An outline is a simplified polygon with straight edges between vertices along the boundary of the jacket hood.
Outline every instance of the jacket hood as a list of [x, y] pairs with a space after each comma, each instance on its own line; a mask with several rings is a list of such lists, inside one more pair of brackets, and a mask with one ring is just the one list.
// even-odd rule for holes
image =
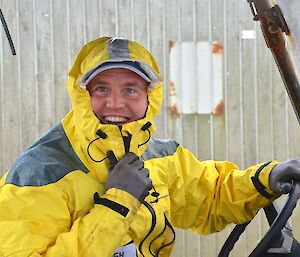
[[[63, 121], [63, 125], [68, 137], [74, 137], [70, 140], [75, 150], [81, 148], [86, 158], [91, 159], [100, 160], [108, 150], [113, 150], [117, 158], [121, 157], [126, 153], [123, 136], [129, 136], [130, 140], [129, 151], [133, 152], [140, 156], [142, 155], [146, 148], [149, 140], [155, 130], [154, 117], [158, 114], [163, 98], [162, 82], [158, 65], [153, 57], [143, 46], [136, 42], [119, 38], [102, 37], [89, 42], [82, 47], [78, 53], [73, 63], [68, 75], [67, 86], [68, 92], [71, 98], [72, 105], [72, 109]], [[92, 71], [105, 62], [120, 62], [123, 61], [135, 61], [139, 62], [141, 67], [152, 77], [152, 81], [148, 87], [148, 107], [144, 118], [139, 120], [128, 123], [121, 126], [109, 124], [101, 124], [99, 120], [94, 114], [91, 106], [90, 95], [83, 85], [82, 80]]]

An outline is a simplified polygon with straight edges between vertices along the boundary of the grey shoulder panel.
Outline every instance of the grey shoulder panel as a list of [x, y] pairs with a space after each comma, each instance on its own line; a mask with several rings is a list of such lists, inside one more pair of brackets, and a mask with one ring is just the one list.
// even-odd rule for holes
[[152, 138], [149, 142], [148, 146], [142, 157], [143, 160], [148, 160], [150, 159], [163, 157], [173, 155], [176, 151], [179, 145], [176, 141], [168, 139], [156, 139]]
[[73, 149], [60, 123], [41, 138], [17, 159], [9, 172], [5, 184], [13, 184], [19, 186], [40, 186], [53, 183], [59, 180], [67, 174], [75, 170], [81, 170], [88, 174], [87, 169], [76, 154]]

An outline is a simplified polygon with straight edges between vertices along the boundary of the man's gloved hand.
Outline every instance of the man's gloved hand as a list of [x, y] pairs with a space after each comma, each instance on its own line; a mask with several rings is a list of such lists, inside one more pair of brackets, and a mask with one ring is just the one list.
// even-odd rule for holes
[[131, 152], [127, 153], [118, 161], [112, 151], [108, 151], [107, 156], [110, 162], [109, 169], [109, 174], [106, 183], [106, 190], [113, 188], [117, 188], [126, 191], [137, 199], [142, 202], [149, 193], [148, 191], [152, 188], [152, 182], [149, 177], [149, 173], [148, 169], [144, 168], [144, 162], [135, 154]]
[[293, 180], [299, 180], [300, 182], [300, 160], [299, 158], [297, 159], [293, 159], [280, 163], [273, 168], [270, 174], [269, 179], [269, 185], [271, 189], [274, 193], [279, 193], [284, 194], [289, 193], [292, 187]]

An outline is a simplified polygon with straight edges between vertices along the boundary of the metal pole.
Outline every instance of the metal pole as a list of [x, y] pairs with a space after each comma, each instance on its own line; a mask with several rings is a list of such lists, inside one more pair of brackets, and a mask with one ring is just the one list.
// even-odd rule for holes
[[2, 12], [0, 8], [0, 18], [2, 23], [7, 37], [10, 45], [11, 50], [13, 55], [16, 55], [16, 53], [13, 42], [8, 29], [7, 25]]
[[248, 0], [253, 14], [256, 21], [260, 20], [260, 25], [267, 45], [270, 49], [276, 62], [290, 99], [295, 112], [299, 123], [300, 123], [300, 86], [297, 74], [290, 55], [285, 45], [286, 41], [284, 33], [288, 36], [290, 36], [290, 32], [284, 18], [278, 5], [274, 5], [271, 0]]

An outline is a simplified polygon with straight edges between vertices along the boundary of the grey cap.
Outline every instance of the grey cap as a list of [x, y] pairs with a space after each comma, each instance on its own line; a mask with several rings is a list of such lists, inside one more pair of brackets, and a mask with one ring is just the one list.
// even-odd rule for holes
[[138, 61], [109, 61], [103, 63], [96, 67], [92, 69], [83, 75], [80, 80], [80, 85], [84, 88], [86, 88], [87, 84], [97, 75], [103, 71], [114, 68], [124, 68], [133, 71], [149, 83], [151, 89], [153, 87], [162, 79], [145, 64]]

